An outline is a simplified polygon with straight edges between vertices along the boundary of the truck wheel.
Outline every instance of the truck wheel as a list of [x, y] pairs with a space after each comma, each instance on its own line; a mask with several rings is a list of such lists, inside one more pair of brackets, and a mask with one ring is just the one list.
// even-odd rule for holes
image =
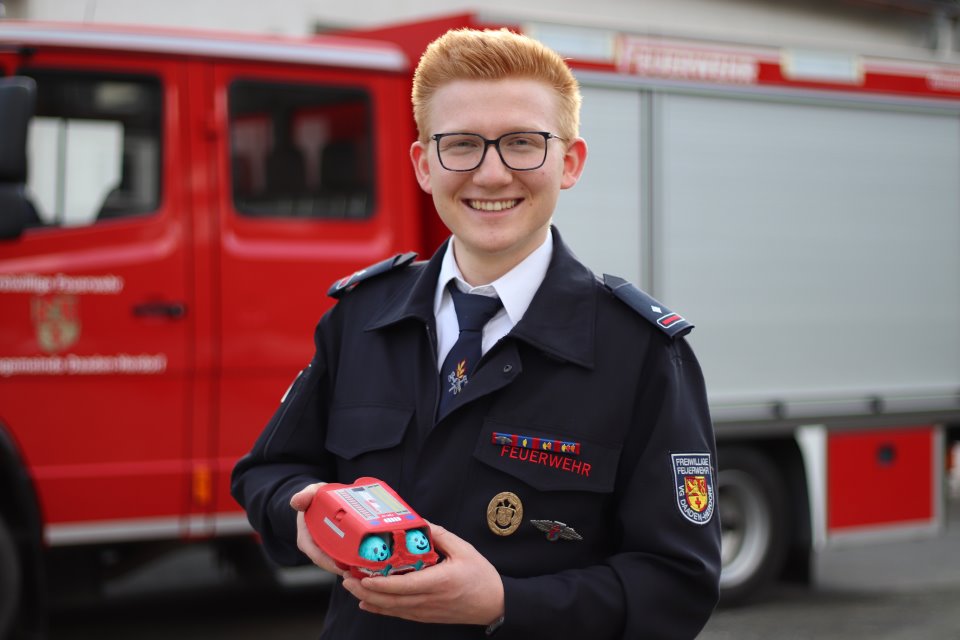
[[721, 466], [718, 475], [718, 503], [722, 532], [722, 546], [721, 603], [729, 605], [741, 603], [775, 578], [783, 566], [788, 546], [786, 521], [787, 513], [784, 481], [766, 458], [752, 449], [739, 447], [720, 450], [718, 457]]
[[10, 634], [15, 622], [19, 606], [19, 601], [23, 587], [22, 580], [22, 572], [20, 558], [13, 535], [4, 518], [0, 515], [0, 638], [7, 638]]

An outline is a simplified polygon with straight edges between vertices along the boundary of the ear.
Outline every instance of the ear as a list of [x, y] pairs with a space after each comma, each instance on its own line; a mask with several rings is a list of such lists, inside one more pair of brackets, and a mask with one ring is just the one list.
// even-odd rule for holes
[[418, 141], [413, 143], [410, 149], [410, 156], [416, 174], [417, 180], [422, 190], [429, 194], [433, 194], [430, 179], [429, 152], [428, 146]]
[[561, 189], [568, 189], [574, 186], [581, 176], [587, 156], [587, 147], [586, 143], [583, 139], [578, 137], [569, 144], [563, 158], [564, 168], [561, 183]]

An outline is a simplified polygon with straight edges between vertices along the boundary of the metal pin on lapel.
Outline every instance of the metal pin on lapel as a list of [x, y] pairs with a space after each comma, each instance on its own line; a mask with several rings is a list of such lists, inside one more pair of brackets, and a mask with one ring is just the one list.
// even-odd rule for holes
[[559, 539], [570, 541], [582, 541], [583, 538], [571, 527], [562, 522], [551, 520], [530, 520], [531, 524], [541, 531], [545, 533], [548, 541], [555, 542]]

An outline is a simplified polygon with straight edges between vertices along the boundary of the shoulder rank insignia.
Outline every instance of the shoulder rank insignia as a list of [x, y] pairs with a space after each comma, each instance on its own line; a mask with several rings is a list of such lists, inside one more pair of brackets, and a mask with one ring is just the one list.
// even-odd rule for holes
[[418, 256], [414, 251], [397, 255], [367, 267], [335, 282], [327, 292], [328, 296], [338, 299], [356, 287], [360, 282], [409, 264]]
[[618, 298], [660, 329], [671, 338], [685, 335], [695, 327], [681, 316], [669, 310], [655, 299], [624, 279], [604, 273], [603, 279], [605, 286]]

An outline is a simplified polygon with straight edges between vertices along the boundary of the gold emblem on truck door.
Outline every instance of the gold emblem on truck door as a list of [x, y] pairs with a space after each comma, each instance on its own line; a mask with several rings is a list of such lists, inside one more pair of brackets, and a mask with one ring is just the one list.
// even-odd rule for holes
[[52, 354], [66, 350], [76, 342], [80, 335], [80, 327], [79, 306], [77, 297], [72, 295], [54, 295], [52, 296], [37, 296], [32, 299], [31, 304], [32, 317], [35, 328], [37, 341], [40, 348], [45, 353]]

